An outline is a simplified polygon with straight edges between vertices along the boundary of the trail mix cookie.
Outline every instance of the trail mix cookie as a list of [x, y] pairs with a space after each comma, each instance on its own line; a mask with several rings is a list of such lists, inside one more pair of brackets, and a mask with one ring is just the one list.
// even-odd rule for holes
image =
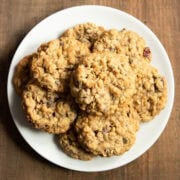
[[70, 127], [70, 126], [74, 121], [77, 115], [76, 110], [74, 103], [70, 97], [64, 98], [66, 97], [60, 97], [60, 95], [56, 93], [48, 91], [40, 87], [35, 84], [27, 84], [26, 88], [23, 92], [22, 99], [22, 103], [28, 119], [33, 125], [36, 129], [41, 129], [50, 133], [52, 133], [57, 134], [66, 132]]
[[93, 154], [84, 150], [78, 141], [76, 132], [75, 132], [74, 128], [72, 128], [65, 133], [59, 135], [58, 139], [59, 145], [64, 152], [71, 157], [76, 159], [85, 160], [91, 160], [94, 156]]
[[131, 58], [134, 58], [145, 61], [150, 62], [152, 57], [150, 49], [147, 46], [145, 40], [136, 33], [132, 31], [123, 29], [124, 30], [119, 31], [114, 29], [112, 29], [108, 31], [105, 31], [101, 37], [95, 42], [93, 48], [93, 52], [107, 52], [105, 51], [119, 53], [125, 55], [127, 55], [131, 61]]
[[135, 75], [132, 70], [127, 61], [125, 56], [121, 56], [117, 54], [109, 53], [92, 53], [85, 57], [75, 70], [72, 75], [71, 82], [70, 87], [71, 85], [71, 94], [75, 97], [76, 101], [81, 109], [90, 113], [101, 114], [113, 113], [117, 106], [127, 101], [135, 92]]
[[21, 60], [20, 61], [16, 67], [13, 79], [13, 83], [16, 91], [18, 95], [21, 95], [23, 90], [25, 86], [28, 82], [30, 79], [30, 68], [29, 70], [30, 64], [31, 62], [34, 54], [31, 55], [27, 56], [26, 56]]
[[64, 38], [57, 39], [44, 44], [40, 46], [39, 50], [38, 48], [37, 56], [33, 58], [32, 64], [31, 66], [31, 70], [33, 78], [37, 80], [41, 86], [46, 88], [52, 91], [59, 92], [63, 93], [67, 91], [70, 77], [71, 73], [74, 68], [74, 65], [78, 63], [80, 57], [85, 55], [89, 53], [89, 51], [88, 47], [84, 44], [72, 38], [66, 37], [62, 37]]
[[135, 70], [137, 75], [136, 84], [136, 88], [137, 90], [133, 97], [134, 105], [134, 107], [137, 111], [142, 121], [148, 121], [153, 119], [156, 115], [160, 113], [160, 112], [165, 106], [167, 99], [167, 84], [165, 78], [160, 75], [156, 68], [155, 68], [151, 66], [147, 63], [146, 62], [142, 63], [135, 62], [134, 65], [134, 72]]
[[105, 30], [103, 27], [95, 25], [96, 24], [90, 23], [83, 23], [85, 24], [81, 24], [74, 26], [75, 27], [69, 29], [64, 32], [62, 36], [68, 37], [72, 37], [82, 42], [83, 43], [87, 44], [90, 49], [93, 45], [95, 41], [99, 39], [101, 35]]
[[116, 112], [110, 116], [98, 116], [87, 114], [82, 114], [78, 116], [75, 126], [78, 133], [78, 139], [79, 141], [85, 149], [96, 155], [104, 156], [108, 156], [119, 155], [125, 152], [130, 149], [135, 142], [136, 137], [135, 139], [136, 130], [137, 132], [139, 125], [139, 121], [136, 119], [131, 118], [133, 117], [129, 117], [129, 111], [126, 111], [126, 109], [121, 108], [121, 110]]
[[113, 29], [107, 30], [92, 23], [83, 23], [75, 26], [65, 31], [62, 36], [57, 39], [48, 42], [41, 45], [34, 54], [24, 57], [19, 63], [16, 68], [13, 79], [14, 86], [18, 94], [21, 95], [23, 108], [28, 120], [35, 128], [43, 130], [49, 133], [58, 134], [58, 144], [64, 152], [71, 157], [82, 160], [89, 160], [96, 156], [110, 157], [110, 156], [123, 154], [131, 148], [135, 142], [136, 138], [136, 132], [138, 131], [140, 122], [144, 122], [152, 120], [165, 106], [167, 99], [167, 83], [164, 77], [160, 75], [156, 68], [152, 67], [150, 63], [152, 56], [150, 48], [147, 46], [145, 40], [136, 33], [132, 31], [124, 29], [120, 31]]

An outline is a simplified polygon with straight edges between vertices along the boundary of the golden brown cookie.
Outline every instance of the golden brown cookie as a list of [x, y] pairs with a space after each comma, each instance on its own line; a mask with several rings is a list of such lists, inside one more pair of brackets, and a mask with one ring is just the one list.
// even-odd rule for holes
[[44, 44], [40, 46], [39, 50], [38, 48], [37, 56], [33, 58], [32, 64], [31, 66], [31, 70], [33, 78], [37, 80], [37, 81], [41, 86], [46, 88], [49, 90], [62, 93], [67, 92], [68, 86], [71, 73], [74, 68], [75, 64], [77, 64], [81, 57], [89, 53], [89, 51], [88, 47], [84, 44], [72, 38], [66, 37], [62, 37], [64, 38], [57, 39]]
[[76, 132], [75, 132], [74, 128], [72, 128], [65, 133], [59, 135], [58, 140], [59, 145], [64, 152], [69, 156], [76, 159], [83, 160], [88, 161], [86, 160], [90, 160], [95, 156], [92, 153], [88, 152], [83, 149], [78, 141]]
[[145, 62], [139, 62], [135, 59], [132, 64], [133, 69], [136, 73], [137, 74], [136, 85], [137, 92], [134, 94], [133, 99], [134, 103], [134, 107], [138, 113], [142, 121], [147, 121], [152, 120], [155, 116], [159, 114], [160, 112], [165, 106], [167, 99], [167, 83], [164, 77], [160, 75], [160, 74], [157, 69], [150, 65], [149, 63]]
[[80, 24], [73, 27], [65, 31], [62, 36], [68, 37], [72, 37], [82, 42], [83, 43], [87, 44], [90, 49], [91, 49], [91, 48], [96, 40], [98, 40], [102, 34], [105, 30], [103, 27], [95, 25], [94, 23], [83, 23], [85, 24]]
[[66, 132], [70, 127], [70, 126], [74, 121], [77, 115], [75, 105], [73, 101], [70, 97], [62, 97], [58, 94], [53, 92], [48, 91], [40, 87], [35, 84], [27, 84], [22, 96], [22, 103], [28, 119], [33, 125], [36, 129], [41, 129], [47, 132], [57, 134]]
[[149, 62], [151, 61], [151, 52], [149, 48], [147, 46], [145, 40], [136, 33], [132, 31], [123, 29], [124, 30], [119, 31], [114, 29], [112, 29], [108, 31], [105, 31], [102, 35], [94, 44], [93, 48], [93, 52], [111, 52], [125, 55], [129, 57], [129, 59], [133, 58]]
[[84, 114], [79, 115], [76, 122], [75, 126], [78, 134], [78, 139], [84, 148], [89, 151], [96, 155], [105, 156], [121, 155], [123, 153], [130, 149], [135, 142], [136, 137], [135, 134], [139, 127], [139, 120], [131, 118], [134, 117], [130, 115], [131, 111], [132, 110], [126, 110], [129, 108], [122, 108], [127, 106], [124, 106], [118, 110], [113, 114], [109, 116], [99, 116]]
[[96, 156], [109, 157], [122, 154], [129, 150], [135, 142], [136, 138], [136, 133], [139, 129], [140, 122], [144, 122], [152, 120], [165, 106], [167, 99], [167, 83], [165, 79], [150, 63], [152, 56], [150, 48], [147, 45], [143, 37], [132, 31], [124, 29], [120, 31], [113, 29], [107, 30], [92, 23], [79, 24], [65, 31], [61, 37], [43, 44], [38, 48], [36, 53], [25, 57], [20, 61], [16, 68], [13, 79], [14, 86], [18, 94], [21, 95], [23, 108], [28, 121], [36, 128], [49, 133], [57, 134], [60, 148], [70, 157], [81, 160], [90, 160]]
[[70, 88], [71, 86], [71, 94], [75, 97], [76, 101], [81, 109], [89, 113], [94, 113], [99, 115], [104, 114], [113, 113], [117, 106], [129, 100], [135, 92], [135, 75], [126, 59], [126, 56], [121, 56], [114, 53], [106, 53], [92, 53], [85, 57], [72, 74]]
[[34, 55], [34, 54], [26, 56], [24, 58], [20, 60], [20, 61], [16, 67], [13, 79], [13, 83], [16, 91], [18, 95], [21, 95], [23, 90], [25, 86], [28, 82], [30, 79], [30, 69], [29, 71], [30, 64]]

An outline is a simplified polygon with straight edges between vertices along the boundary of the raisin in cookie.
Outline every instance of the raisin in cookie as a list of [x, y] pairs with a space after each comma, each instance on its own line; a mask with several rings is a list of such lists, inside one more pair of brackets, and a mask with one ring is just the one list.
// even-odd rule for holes
[[68, 88], [69, 80], [71, 73], [74, 67], [74, 65], [78, 63], [80, 57], [85, 55], [89, 53], [89, 51], [88, 47], [84, 44], [72, 38], [66, 37], [62, 37], [64, 38], [57, 39], [49, 42], [40, 46], [39, 50], [38, 48], [37, 56], [33, 58], [31, 68], [31, 72], [34, 79], [36, 79], [41, 86], [46, 88], [49, 90], [62, 93], [66, 92]]
[[52, 92], [46, 90], [40, 87], [35, 84], [27, 84], [27, 85], [24, 91], [23, 90], [22, 101], [23, 107], [26, 113], [26, 115], [29, 121], [33, 124], [35, 128], [41, 129], [50, 133], [52, 133], [57, 134], [66, 132], [70, 127], [70, 126], [74, 121], [77, 115], [75, 106], [71, 98], [70, 97], [64, 98], [59, 96], [59, 94]]
[[126, 107], [124, 110], [123, 107], [122, 107], [113, 114], [109, 116], [98, 116], [87, 114], [82, 114], [78, 116], [75, 126], [76, 130], [78, 133], [78, 139], [79, 141], [86, 150], [91, 152], [96, 155], [105, 156], [121, 155], [123, 153], [129, 150], [135, 142], [136, 136], [136, 131], [138, 130], [139, 126], [139, 121], [136, 119], [134, 119], [129, 115], [130, 111], [126, 111]]
[[76, 101], [81, 109], [88, 112], [88, 113], [103, 114], [113, 113], [117, 106], [125, 102], [132, 97], [135, 92], [135, 75], [132, 70], [127, 60], [126, 61], [126, 56], [121, 56], [117, 54], [113, 53], [92, 53], [85, 57], [72, 74], [70, 88], [71, 86], [71, 94], [75, 97]]
[[13, 79], [13, 83], [16, 91], [18, 95], [21, 95], [23, 90], [25, 86], [28, 82], [30, 79], [30, 68], [29, 70], [30, 64], [34, 55], [33, 53], [32, 55], [26, 56], [21, 60], [20, 61], [16, 67]]
[[81, 147], [79, 141], [78, 143], [77, 135], [74, 129], [75, 128], [72, 128], [65, 133], [59, 135], [58, 141], [59, 145], [64, 152], [71, 157], [76, 159], [85, 160], [90, 160], [95, 156], [91, 153], [86, 151]]
[[165, 106], [167, 99], [167, 84], [165, 78], [161, 76], [156, 68], [152, 67], [149, 63], [145, 62], [140, 62], [134, 59], [132, 66], [137, 75], [136, 82], [136, 86], [137, 92], [134, 94], [133, 99], [134, 103], [134, 107], [137, 111], [142, 121], [148, 121], [153, 119], [156, 115], [160, 113], [160, 112]]
[[68, 37], [72, 37], [82, 42], [83, 43], [87, 44], [90, 49], [91, 49], [91, 48], [96, 40], [100, 38], [101, 34], [105, 31], [103, 27], [95, 25], [96, 24], [90, 23], [83, 23], [85, 24], [81, 24], [74, 26], [75, 27], [69, 29], [64, 32], [62, 36]]
[[128, 59], [134, 58], [145, 61], [150, 62], [151, 60], [151, 52], [149, 48], [145, 46], [147, 45], [146, 44], [145, 40], [136, 33], [132, 31], [123, 29], [122, 31], [114, 30], [116, 29], [112, 29], [108, 31], [105, 31], [101, 37], [95, 42], [93, 48], [93, 52], [106, 52], [104, 51], [120, 53], [121, 54], [126, 55], [130, 58]]

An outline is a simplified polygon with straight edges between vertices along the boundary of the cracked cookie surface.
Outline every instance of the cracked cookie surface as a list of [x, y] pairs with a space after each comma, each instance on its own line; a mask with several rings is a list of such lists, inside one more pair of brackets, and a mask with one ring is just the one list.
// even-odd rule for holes
[[78, 141], [76, 132], [75, 132], [74, 128], [72, 128], [65, 133], [59, 135], [58, 140], [59, 145], [64, 152], [68, 155], [73, 158], [88, 161], [86, 160], [91, 160], [94, 156], [93, 154], [84, 150]]
[[62, 36], [68, 37], [72, 37], [82, 42], [83, 43], [87, 44], [87, 45], [91, 50], [91, 48], [96, 40], [98, 40], [102, 34], [105, 30], [103, 27], [95, 25], [94, 23], [83, 23], [85, 24], [80, 24], [73, 27], [65, 31]]
[[151, 56], [151, 52], [149, 48], [147, 46], [145, 40], [136, 33], [132, 31], [124, 29], [120, 31], [114, 29], [110, 29], [112, 30], [105, 31], [102, 35], [94, 44], [93, 48], [93, 52], [111, 52], [125, 55], [129, 57], [129, 60], [131, 60], [131, 58], [134, 58], [145, 61], [150, 62], [152, 57]]
[[64, 98], [66, 97], [60, 97], [60, 95], [56, 93], [48, 91], [40, 87], [35, 84], [27, 84], [22, 96], [22, 102], [24, 109], [26, 113], [26, 117], [28, 118], [29, 122], [31, 122], [35, 128], [44, 130], [45, 131], [51, 133], [57, 134], [66, 132], [70, 127], [70, 126], [74, 121], [77, 115], [76, 110], [74, 103], [70, 97]]
[[26, 56], [22, 59], [20, 61], [17, 65], [15, 71], [13, 78], [13, 82], [15, 89], [17, 93], [17, 94], [21, 96], [22, 94], [22, 92], [25, 86], [28, 82], [30, 79], [30, 64], [32, 60], [34, 54], [28, 56]]
[[129, 150], [135, 142], [135, 134], [139, 127], [139, 121], [132, 116], [130, 115], [131, 111], [130, 109], [128, 112], [126, 108], [120, 108], [118, 112], [117, 110], [113, 115], [109, 116], [98, 116], [86, 114], [82, 114], [78, 116], [75, 126], [76, 129], [78, 133], [78, 139], [84, 148], [96, 155], [104, 156], [108, 156], [119, 155]]
[[121, 56], [117, 54], [113, 53], [92, 53], [85, 57], [72, 74], [70, 88], [71, 86], [71, 93], [75, 98], [81, 109], [90, 113], [100, 114], [98, 115], [104, 114], [113, 113], [117, 106], [127, 101], [135, 92], [135, 75], [132, 70], [127, 60], [126, 61], [126, 56]]
[[134, 107], [138, 113], [141, 118], [142, 121], [147, 121], [152, 120], [155, 116], [159, 114], [160, 112], [165, 106], [167, 99], [167, 83], [164, 77], [160, 75], [160, 74], [157, 69], [145, 62], [133, 62], [132, 66], [137, 75], [136, 82], [136, 88], [137, 90], [135, 94], [133, 95]]
[[49, 90], [62, 93], [67, 92], [70, 77], [71, 73], [74, 68], [75, 64], [77, 64], [81, 56], [83, 56], [89, 53], [89, 51], [88, 47], [84, 44], [72, 38], [66, 37], [62, 37], [64, 38], [57, 39], [49, 42], [42, 45], [38, 48], [37, 56], [33, 58], [31, 68], [31, 72], [34, 79], [36, 79], [41, 86], [46, 88]]

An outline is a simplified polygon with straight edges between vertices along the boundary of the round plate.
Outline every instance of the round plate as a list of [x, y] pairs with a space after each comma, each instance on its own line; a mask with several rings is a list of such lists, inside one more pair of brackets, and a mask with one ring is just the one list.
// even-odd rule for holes
[[[19, 131], [28, 144], [39, 154], [46, 159], [55, 164], [69, 169], [81, 171], [86, 171], [90, 172], [95, 171], [102, 171], [111, 169], [122, 166], [132, 161], [141, 155], [153, 145], [164, 129], [168, 121], [172, 109], [174, 98], [174, 79], [171, 64], [166, 52], [158, 39], [150, 29], [141, 22], [132, 16], [119, 10], [107, 7], [99, 6], [79, 6], [60, 11], [48, 17], [35, 26], [25, 37], [17, 49], [12, 61], [9, 71], [7, 90], [9, 106], [14, 121]], [[31, 127], [26, 120], [21, 107], [20, 99], [16, 94], [12, 84], [12, 79], [15, 67], [20, 59], [36, 50], [40, 44], [59, 37], [63, 31], [77, 24], [86, 22], [92, 22], [97, 24], [106, 28], [113, 28], [120, 29], [124, 28], [132, 30], [136, 32], [144, 38], [151, 49], [153, 55], [152, 64], [153, 66], [157, 67], [161, 74], [166, 78], [168, 86], [168, 100], [165, 109], [152, 121], [148, 123], [142, 123], [140, 129], [137, 134], [137, 139], [135, 145], [127, 152], [120, 156], [116, 156], [109, 158], [101, 158], [99, 157], [87, 162], [73, 159], [69, 157], [60, 150], [57, 145], [53, 135], [36, 130]]]

